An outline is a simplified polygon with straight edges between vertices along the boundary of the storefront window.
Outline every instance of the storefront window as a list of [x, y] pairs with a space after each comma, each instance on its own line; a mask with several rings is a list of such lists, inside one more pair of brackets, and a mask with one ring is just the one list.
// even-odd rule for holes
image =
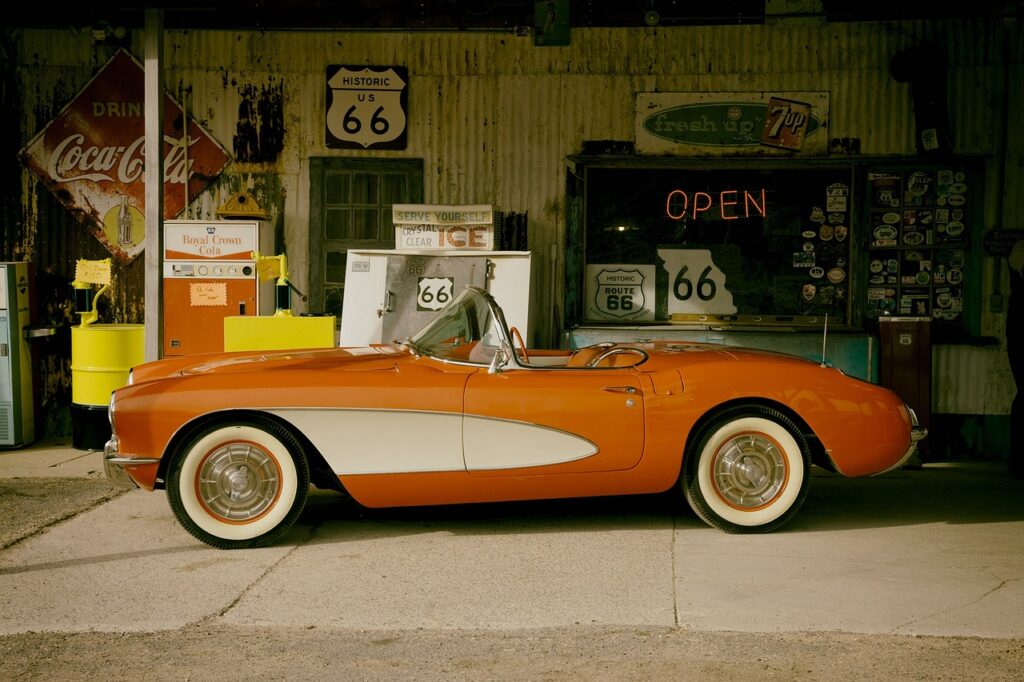
[[930, 317], [937, 338], [950, 340], [979, 335], [980, 205], [982, 169], [978, 158], [961, 157], [948, 160], [833, 160], [800, 164], [763, 161], [671, 160], [626, 163], [597, 161], [582, 164], [582, 265], [570, 269], [576, 274], [580, 324], [687, 324], [743, 327], [816, 328], [827, 324], [834, 328], [876, 330], [879, 316]]
[[588, 322], [650, 323], [715, 321], [733, 324], [821, 325], [827, 313], [830, 324], [845, 325], [850, 323], [851, 245], [855, 243], [851, 218], [855, 207], [851, 167], [766, 168], [611, 168], [591, 167], [586, 176], [585, 314]]

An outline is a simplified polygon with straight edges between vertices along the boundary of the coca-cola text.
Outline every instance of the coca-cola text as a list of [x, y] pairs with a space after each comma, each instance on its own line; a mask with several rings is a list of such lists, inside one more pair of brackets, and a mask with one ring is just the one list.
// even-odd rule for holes
[[[99, 183], [106, 182], [132, 183], [140, 179], [144, 170], [144, 136], [139, 137], [128, 146], [114, 146], [98, 147], [94, 145], [86, 145], [84, 135], [76, 132], [57, 144], [47, 162], [47, 170], [51, 179], [59, 183], [69, 183], [86, 180]], [[164, 183], [184, 184], [186, 177], [184, 135], [180, 138], [164, 135], [165, 148], [164, 165]], [[188, 176], [192, 175], [193, 159], [188, 160]], [[189, 147], [199, 139], [189, 137]]]

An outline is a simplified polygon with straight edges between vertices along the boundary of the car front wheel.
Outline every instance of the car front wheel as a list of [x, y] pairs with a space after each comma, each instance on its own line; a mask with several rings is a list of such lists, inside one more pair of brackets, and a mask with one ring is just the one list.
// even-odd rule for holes
[[809, 450], [804, 436], [790, 419], [777, 410], [761, 406], [750, 406], [727, 410], [707, 424], [698, 434], [686, 456], [683, 485], [687, 501], [700, 518], [713, 527], [732, 533], [766, 533], [780, 527], [796, 514], [807, 494], [810, 463]]
[[287, 531], [302, 511], [308, 494], [309, 482], [308, 465], [300, 444], [286, 429], [271, 421], [254, 419], [209, 426], [188, 439], [174, 454], [168, 478], [167, 488], [170, 505], [178, 520], [191, 535], [212, 546], [225, 549], [257, 547], [272, 543]]

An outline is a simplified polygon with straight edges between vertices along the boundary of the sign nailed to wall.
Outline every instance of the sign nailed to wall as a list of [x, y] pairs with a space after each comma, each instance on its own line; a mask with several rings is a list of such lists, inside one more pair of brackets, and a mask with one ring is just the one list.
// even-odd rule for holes
[[761, 136], [761, 144], [796, 151], [802, 151], [804, 139], [811, 120], [811, 106], [807, 103], [783, 98], [773, 97], [768, 101], [767, 113]]
[[825, 155], [828, 150], [829, 92], [795, 92], [659, 93], [643, 92], [636, 95], [635, 144], [638, 152], [648, 154], [785, 156], [799, 155]]
[[326, 136], [325, 143], [328, 148], [383, 149], [405, 149], [407, 145], [407, 117], [408, 71], [405, 67], [395, 66], [382, 67], [366, 66], [329, 65], [326, 72], [327, 90]]
[[[120, 49], [64, 109], [32, 139], [20, 153], [23, 162], [119, 261], [129, 262], [143, 250], [145, 241], [143, 157], [145, 138], [144, 98], [144, 71], [142, 65], [126, 51]], [[164, 219], [175, 218], [185, 207], [185, 182], [188, 178], [189, 196], [196, 196], [217, 177], [229, 161], [229, 155], [205, 129], [193, 120], [189, 120], [187, 139], [182, 126], [184, 116], [180, 105], [165, 93], [163, 100], [164, 114]]]
[[394, 204], [393, 209], [393, 221], [395, 228], [395, 243], [397, 249], [454, 249], [493, 250], [495, 245], [493, 221], [493, 210], [491, 205], [444, 205]]

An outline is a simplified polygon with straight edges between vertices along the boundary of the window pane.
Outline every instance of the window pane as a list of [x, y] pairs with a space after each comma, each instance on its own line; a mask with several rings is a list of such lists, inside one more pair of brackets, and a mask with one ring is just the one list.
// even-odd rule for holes
[[371, 240], [377, 241], [378, 237], [378, 209], [353, 209], [353, 229], [352, 239]]
[[325, 203], [329, 205], [332, 204], [344, 204], [348, 202], [350, 178], [349, 174], [345, 173], [328, 173], [325, 179]]
[[353, 176], [353, 189], [352, 204], [376, 204], [378, 201], [378, 174], [356, 173]]
[[384, 174], [381, 179], [382, 183], [382, 193], [381, 203], [389, 205], [396, 203], [403, 203], [408, 195], [407, 186], [407, 179], [405, 175], [397, 174]]
[[349, 211], [346, 209], [330, 209], [325, 211], [325, 239], [332, 240], [348, 239], [350, 230], [349, 225]]
[[[830, 323], [846, 324], [849, 320], [848, 276], [854, 235], [847, 232], [854, 203], [851, 166], [816, 166], [776, 168], [709, 168], [695, 165], [691, 168], [590, 168], [587, 173], [586, 204], [586, 281], [587, 320], [623, 323], [663, 320], [694, 323], [715, 315], [740, 324], [822, 325], [826, 314]], [[609, 284], [608, 273], [630, 272], [647, 287], [654, 280], [654, 300], [644, 296], [637, 282], [632, 289]]]
[[340, 315], [347, 267], [346, 253], [348, 249], [380, 249], [393, 248], [392, 204], [422, 200], [422, 161], [409, 159], [330, 158], [325, 157], [310, 162], [310, 189], [317, 216], [311, 216], [310, 251], [310, 299], [315, 308], [328, 314]]
[[329, 251], [325, 253], [325, 281], [335, 283], [343, 283], [345, 278], [346, 253], [341, 251]]
[[328, 315], [332, 315], [340, 320], [342, 312], [344, 287], [325, 287], [324, 294], [324, 313]]

